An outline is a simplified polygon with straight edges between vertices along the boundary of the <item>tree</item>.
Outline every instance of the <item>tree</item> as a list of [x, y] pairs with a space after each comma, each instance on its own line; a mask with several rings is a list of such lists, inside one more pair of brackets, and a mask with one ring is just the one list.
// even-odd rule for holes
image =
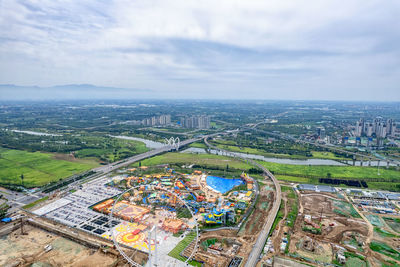
[[23, 174], [20, 175], [22, 185], [23, 187], [24, 175]]
[[327, 173], [327, 178], [331, 178], [331, 173]]

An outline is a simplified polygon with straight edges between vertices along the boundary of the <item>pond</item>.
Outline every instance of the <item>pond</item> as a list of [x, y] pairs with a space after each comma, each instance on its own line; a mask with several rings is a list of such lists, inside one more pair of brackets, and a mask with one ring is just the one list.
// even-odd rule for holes
[[208, 186], [209, 186], [216, 191], [217, 191], [223, 194], [227, 192], [233, 188], [242, 184], [244, 184], [243, 180], [241, 179], [231, 179], [214, 176], [207, 176], [206, 181]]

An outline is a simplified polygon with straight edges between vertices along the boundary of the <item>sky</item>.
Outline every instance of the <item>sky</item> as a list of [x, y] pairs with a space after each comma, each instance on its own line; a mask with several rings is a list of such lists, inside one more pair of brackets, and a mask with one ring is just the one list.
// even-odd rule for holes
[[[363, 0], [332, 1], [308, 0], [289, 1], [275, 0], [261, 1], [209, 0], [121, 0], [68, 1], [48, 0], [0, 0], [0, 84], [10, 84], [24, 86], [24, 91], [5, 86], [0, 87], [0, 98], [65, 97], [66, 90], [71, 98], [111, 97], [128, 98], [258, 99], [400, 101], [400, 0], [375, 1]], [[82, 86], [76, 89], [54, 85], [88, 84], [100, 87], [87, 89]]]

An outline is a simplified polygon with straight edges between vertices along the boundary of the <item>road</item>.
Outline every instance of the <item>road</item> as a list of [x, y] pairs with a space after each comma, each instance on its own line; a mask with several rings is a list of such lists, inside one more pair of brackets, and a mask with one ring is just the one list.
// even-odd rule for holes
[[250, 254], [246, 262], [245, 267], [252, 267], [256, 266], [264, 247], [279, 209], [281, 201], [281, 188], [278, 181], [270, 171], [260, 164], [255, 161], [251, 160], [252, 159], [243, 158], [229, 151], [224, 150], [216, 147], [207, 142], [208, 136], [203, 139], [207, 146], [225, 153], [226, 154], [234, 157], [239, 158], [263, 170], [265, 176], [271, 179], [275, 186], [276, 192], [276, 196], [271, 210], [256, 241]]
[[9, 189], [4, 188], [0, 188], [0, 195], [4, 196], [2, 197], [8, 201], [6, 202], [10, 207], [10, 208], [7, 213], [12, 213], [18, 210], [20, 208], [19, 207], [23, 206], [40, 198], [41, 196], [40, 194], [36, 195], [35, 194], [18, 192], [9, 190]]

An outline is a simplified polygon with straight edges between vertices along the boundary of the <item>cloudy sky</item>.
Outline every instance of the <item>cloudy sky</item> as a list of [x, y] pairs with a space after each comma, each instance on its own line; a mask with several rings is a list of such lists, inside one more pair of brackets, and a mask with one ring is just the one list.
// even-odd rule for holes
[[[83, 0], [65, 1], [50, 0], [44, 1], [0, 0], [0, 84], [47, 87], [69, 84], [91, 84], [103, 87], [111, 94], [114, 87], [123, 90], [129, 98], [135, 96], [159, 98], [299, 99], [352, 100], [400, 100], [400, 0], [371, 1], [367, 0], [326, 1], [239, 0], [181, 0], [133, 0], [117, 1], [105, 0], [87, 1]], [[78, 90], [74, 94], [85, 96], [85, 90]], [[11, 90], [0, 94], [4, 98]]]

